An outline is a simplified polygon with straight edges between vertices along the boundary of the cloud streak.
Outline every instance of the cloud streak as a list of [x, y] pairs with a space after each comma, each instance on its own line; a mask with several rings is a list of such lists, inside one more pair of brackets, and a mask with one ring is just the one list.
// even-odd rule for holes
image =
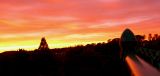
[[[158, 0], [103, 0], [0, 0], [0, 11], [1, 9], [0, 16], [0, 40], [1, 38], [0, 43], [5, 43], [4, 41], [10, 42], [15, 42], [19, 40], [38, 40], [42, 37], [40, 36], [45, 36], [49, 39], [55, 40], [59, 39], [65, 41], [60, 44], [60, 45], [64, 43], [67, 41], [67, 37], [70, 42], [66, 43], [72, 45], [74, 45], [69, 43], [76, 41], [76, 39], [80, 39], [82, 43], [88, 41], [92, 40], [94, 42], [102, 41], [106, 41], [111, 37], [103, 37], [104, 35], [108, 36], [112, 33], [116, 33], [115, 37], [119, 37], [121, 33], [117, 33], [122, 31], [127, 27], [128, 28], [134, 29], [137, 34], [147, 34], [150, 32], [159, 33], [159, 29], [160, 22], [159, 24], [160, 16], [159, 17], [160, 9], [160, 1]], [[27, 46], [32, 46], [35, 44], [27, 43], [26, 47]], [[56, 43], [50, 40], [49, 41], [51, 45], [55, 44]], [[142, 28], [146, 28], [142, 31], [146, 31], [144, 32], [141, 31]], [[9, 47], [9, 43], [6, 44], [6, 46]], [[73, 40], [69, 39], [69, 38], [74, 38]], [[4, 48], [1, 44], [0, 47]], [[20, 46], [18, 43], [16, 46]], [[6, 48], [2, 49], [5, 50]]]

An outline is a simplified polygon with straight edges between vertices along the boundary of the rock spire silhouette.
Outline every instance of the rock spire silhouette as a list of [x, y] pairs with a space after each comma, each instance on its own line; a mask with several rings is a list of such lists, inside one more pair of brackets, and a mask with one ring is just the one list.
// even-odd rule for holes
[[49, 49], [48, 45], [46, 41], [45, 37], [42, 37], [40, 45], [38, 49], [40, 50], [45, 49]]

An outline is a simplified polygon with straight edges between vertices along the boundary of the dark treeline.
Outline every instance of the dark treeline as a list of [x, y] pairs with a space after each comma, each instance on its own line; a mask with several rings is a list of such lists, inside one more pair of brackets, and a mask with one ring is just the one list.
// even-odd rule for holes
[[[126, 63], [120, 59], [120, 55], [119, 38], [114, 38], [116, 39], [111, 40], [107, 43], [88, 44], [84, 46], [82, 45], [72, 47], [57, 49], [52, 49], [40, 47], [37, 49], [33, 51], [29, 51], [21, 49], [17, 51], [12, 51], [4, 52], [0, 54], [0, 76], [131, 76], [131, 73]], [[144, 40], [144, 36], [139, 35], [135, 35], [139, 43], [139, 47], [136, 49], [139, 50], [136, 55], [138, 55], [158, 69], [160, 69], [160, 37], [148, 40]], [[41, 45], [44, 45], [43, 41], [42, 43], [41, 41]]]

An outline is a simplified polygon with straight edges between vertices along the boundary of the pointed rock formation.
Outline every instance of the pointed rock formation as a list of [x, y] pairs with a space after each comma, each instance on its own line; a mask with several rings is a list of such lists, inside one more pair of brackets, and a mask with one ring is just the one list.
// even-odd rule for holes
[[44, 36], [41, 40], [40, 46], [39, 46], [38, 50], [47, 49], [49, 49], [48, 45]]

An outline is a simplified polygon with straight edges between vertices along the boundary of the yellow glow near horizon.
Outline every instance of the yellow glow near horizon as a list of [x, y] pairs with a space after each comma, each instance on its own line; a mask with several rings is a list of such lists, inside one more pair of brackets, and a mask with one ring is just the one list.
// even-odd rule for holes
[[[19, 49], [24, 49], [30, 51], [31, 50], [38, 49], [38, 48], [40, 44], [40, 40], [36, 41], [37, 40], [31, 40], [33, 41], [30, 40], [28, 41], [23, 41], [15, 42], [11, 42], [1, 43], [0, 45], [1, 49], [0, 47], [0, 52], [9, 51], [15, 51]], [[59, 48], [69, 47], [73, 47], [79, 45], [83, 45], [95, 43], [105, 42], [107, 41], [85, 41], [87, 42], [83, 41], [73, 41], [75, 42], [71, 41], [67, 42], [69, 41], [59, 41], [47, 40], [47, 42], [49, 46], [50, 49]]]

